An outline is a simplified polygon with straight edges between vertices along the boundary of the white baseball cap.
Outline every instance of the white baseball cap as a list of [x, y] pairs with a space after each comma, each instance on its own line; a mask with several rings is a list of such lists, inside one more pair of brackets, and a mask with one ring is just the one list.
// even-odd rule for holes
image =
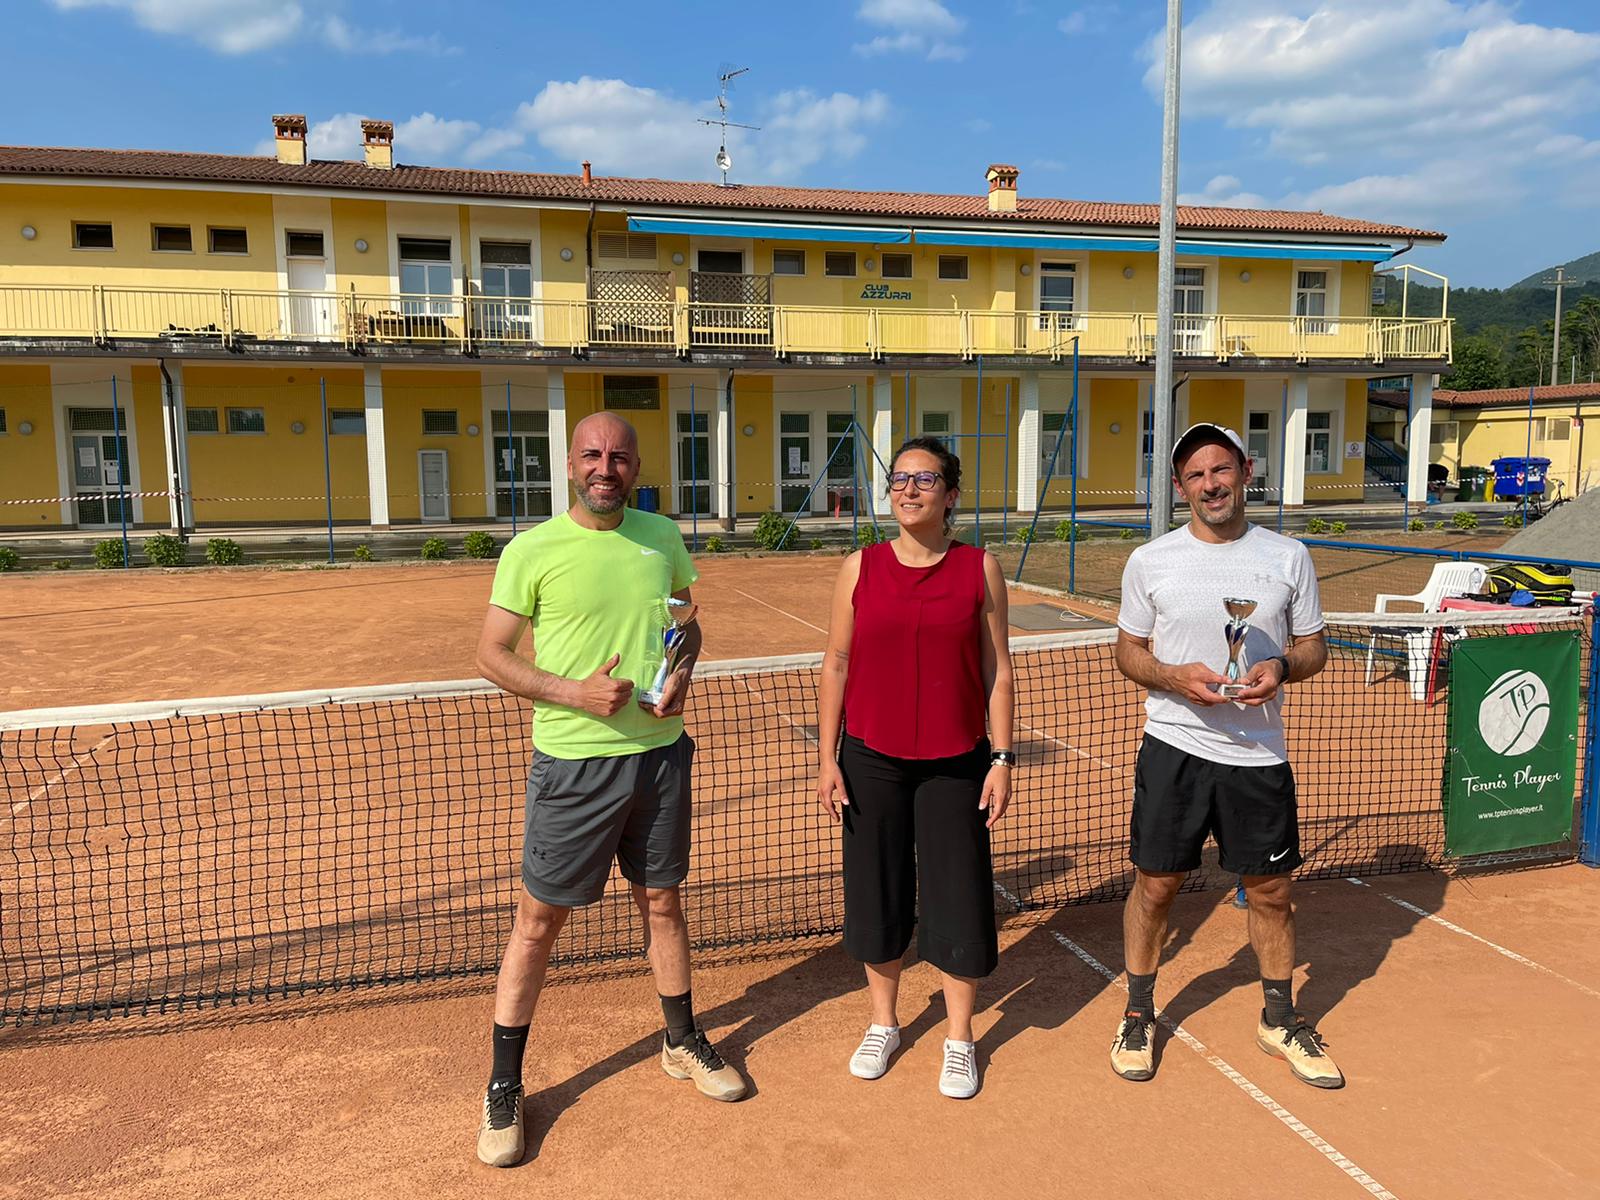
[[1242, 463], [1247, 462], [1249, 457], [1242, 439], [1236, 431], [1217, 423], [1201, 422], [1192, 425], [1179, 437], [1174, 445], [1172, 460], [1173, 472], [1177, 473], [1179, 461], [1190, 451], [1203, 443], [1226, 444], [1236, 451]]

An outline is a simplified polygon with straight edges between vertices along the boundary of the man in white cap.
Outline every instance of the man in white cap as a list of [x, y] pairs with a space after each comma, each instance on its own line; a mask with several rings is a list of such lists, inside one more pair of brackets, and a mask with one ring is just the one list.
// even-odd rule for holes
[[[1124, 913], [1125, 960], [1131, 996], [1110, 1052], [1113, 1070], [1137, 1082], [1153, 1078], [1154, 984], [1170, 908], [1186, 874], [1200, 866], [1203, 842], [1212, 835], [1223, 871], [1242, 877], [1249, 908], [1249, 936], [1259, 961], [1265, 1002], [1255, 1035], [1262, 1050], [1286, 1060], [1295, 1077], [1316, 1087], [1339, 1088], [1344, 1081], [1313, 1026], [1294, 1011], [1291, 984], [1296, 959], [1290, 873], [1301, 864], [1294, 776], [1287, 761], [1281, 710], [1283, 685], [1309, 679], [1325, 667], [1327, 652], [1317, 579], [1305, 546], [1248, 522], [1244, 503], [1252, 466], [1238, 433], [1220, 425], [1201, 422], [1179, 437], [1172, 456], [1173, 484], [1192, 509], [1189, 523], [1133, 551], [1123, 575], [1116, 662], [1125, 676], [1148, 689], [1147, 724], [1136, 767], [1130, 853], [1136, 876]], [[1230, 686], [1228, 606], [1249, 613], [1241, 655], [1242, 676]]]

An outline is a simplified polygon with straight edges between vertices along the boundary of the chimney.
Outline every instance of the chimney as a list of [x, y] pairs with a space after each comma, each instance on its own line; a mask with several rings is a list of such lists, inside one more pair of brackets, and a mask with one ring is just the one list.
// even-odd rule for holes
[[1017, 181], [1019, 172], [1016, 166], [1005, 164], [991, 164], [986, 173], [989, 188], [988, 197], [988, 207], [990, 212], [1015, 212], [1017, 208]]
[[591, 164], [587, 159], [581, 163], [582, 179], [582, 183], [585, 187], [592, 185]]
[[307, 162], [307, 120], [304, 114], [281, 114], [273, 117], [277, 161], [285, 165], [304, 166]]
[[392, 121], [362, 120], [361, 125], [365, 162], [369, 168], [388, 170], [394, 168], [393, 149], [394, 127]]

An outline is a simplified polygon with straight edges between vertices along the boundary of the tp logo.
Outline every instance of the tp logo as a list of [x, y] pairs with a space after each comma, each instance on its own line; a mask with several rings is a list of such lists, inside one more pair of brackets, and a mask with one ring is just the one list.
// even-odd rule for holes
[[1548, 691], [1542, 679], [1531, 671], [1519, 669], [1504, 673], [1490, 686], [1480, 706], [1478, 717], [1479, 730], [1487, 746], [1503, 756], [1523, 755], [1537, 745], [1549, 722], [1550, 702]]

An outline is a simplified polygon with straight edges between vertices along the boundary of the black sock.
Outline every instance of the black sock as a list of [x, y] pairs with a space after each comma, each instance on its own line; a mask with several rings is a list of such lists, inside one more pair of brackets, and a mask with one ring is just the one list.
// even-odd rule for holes
[[510, 1027], [495, 1023], [493, 1027], [492, 1040], [493, 1063], [489, 1086], [491, 1092], [521, 1085], [523, 1060], [529, 1031], [529, 1025]]
[[1147, 1022], [1153, 1022], [1155, 1018], [1154, 995], [1156, 972], [1141, 975], [1128, 972], [1129, 1001], [1128, 1012], [1137, 1015]]
[[1292, 979], [1272, 980], [1263, 978], [1262, 985], [1265, 1000], [1264, 1017], [1266, 1024], [1273, 1027], [1291, 1027], [1294, 1023], [1294, 1012], [1292, 990]]
[[695, 1020], [690, 992], [686, 992], [679, 996], [659, 996], [665, 1020], [667, 1040], [673, 1047], [680, 1046], [695, 1030]]

